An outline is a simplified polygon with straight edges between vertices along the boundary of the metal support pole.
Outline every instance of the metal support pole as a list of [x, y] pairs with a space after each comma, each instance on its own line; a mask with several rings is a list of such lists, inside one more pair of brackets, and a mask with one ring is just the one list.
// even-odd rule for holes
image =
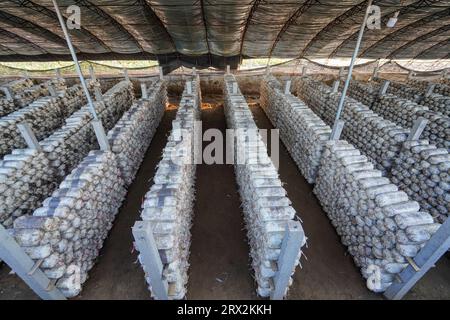
[[342, 120], [338, 120], [337, 124], [336, 129], [330, 137], [330, 140], [339, 140], [344, 127], [345, 121]]
[[345, 69], [346, 68], [342, 67], [339, 69], [339, 73], [338, 75], [339, 79], [343, 78], [345, 74]]
[[292, 81], [290, 80], [288, 80], [284, 85], [284, 94], [290, 94], [291, 92], [291, 85]]
[[24, 122], [17, 124], [19, 131], [23, 137], [28, 146], [28, 148], [33, 149], [40, 151], [42, 150], [42, 148], [37, 139], [31, 127], [28, 123]]
[[227, 65], [226, 70], [226, 74], [229, 75], [230, 73], [230, 65]]
[[92, 114], [94, 121], [97, 121], [97, 131], [94, 124], [94, 128], [99, 145], [108, 145], [108, 149], [109, 151], [109, 146], [107, 138], [100, 120], [99, 120], [91, 97], [84, 77], [81, 70], [74, 48], [72, 44], [70, 36], [56, 0], [52, 0], [52, 2], [60, 24], [66, 39], [67, 44], [73, 60], [78, 75], [84, 92], [87, 98], [90, 111]]
[[104, 129], [100, 120], [93, 120], [92, 123], [92, 125], [94, 129], [94, 131], [97, 137], [103, 135], [105, 135], [105, 139], [98, 139], [100, 150], [104, 151], [108, 151], [110, 150], [110, 146], [107, 138], [105, 134]]
[[354, 65], [358, 54], [364, 31], [367, 21], [369, 13], [373, 0], [369, 0], [366, 10], [363, 22], [360, 29], [356, 45], [351, 60], [347, 76], [345, 83], [339, 103], [333, 127], [331, 136], [335, 136], [333, 132], [337, 130], [337, 123], [340, 118], [342, 112], [344, 107], [344, 104], [347, 92], [352, 75]]
[[432, 94], [433, 94], [436, 84], [432, 83], [434, 84], [430, 84], [427, 89], [425, 95], [425, 97], [427, 97], [431, 95]]
[[192, 94], [192, 83], [193, 82], [189, 81], [186, 83], [187, 93], [188, 94]]
[[128, 71], [125, 67], [123, 70], [125, 81], [130, 81], [128, 73]]
[[0, 87], [0, 91], [1, 90], [3, 91], [5, 95], [7, 100], [13, 100], [13, 98], [10, 88], [6, 87]]
[[378, 59], [377, 64], [374, 69], [372, 76], [372, 78], [374, 78], [378, 77], [379, 68], [379, 64], [380, 62]]
[[140, 261], [144, 269], [146, 277], [150, 283], [152, 292], [158, 300], [168, 300], [168, 283], [163, 277], [163, 266], [153, 235], [150, 221], [137, 221], [133, 227], [132, 232], [135, 240], [135, 244], [140, 254]]
[[90, 63], [89, 67], [89, 71], [90, 77], [92, 81], [96, 81], [96, 78], [93, 66]]
[[103, 102], [103, 96], [99, 86], [95, 86], [94, 88], [94, 92], [95, 96], [97, 102]]
[[420, 136], [425, 128], [428, 122], [428, 120], [422, 117], [419, 117], [414, 123], [414, 124], [407, 139], [407, 141], [412, 141], [419, 140]]
[[386, 298], [394, 300], [402, 299], [407, 293], [426, 273], [430, 268], [434, 267], [435, 263], [450, 249], [450, 219], [447, 219], [414, 258], [411, 262], [398, 276], [398, 281], [394, 281], [387, 289], [384, 294]]
[[141, 98], [144, 99], [148, 99], [148, 95], [146, 83], [142, 83], [140, 84], [141, 88]]
[[291, 80], [287, 80], [285, 84], [284, 93], [285, 94], [290, 94], [291, 92], [290, 93], [291, 84]]
[[284, 238], [282, 243], [281, 250], [277, 265], [278, 265], [278, 270], [274, 277], [274, 289], [270, 296], [270, 300], [282, 300], [288, 287], [290, 278], [294, 270], [296, 260], [300, 253], [305, 237], [301, 224], [297, 221], [288, 221]]
[[63, 294], [56, 288], [51, 280], [44, 274], [36, 263], [26, 254], [13, 237], [10, 236], [7, 230], [0, 224], [0, 258], [38, 295], [41, 299], [48, 300], [66, 300]]
[[51, 97], [55, 97], [57, 96], [57, 92], [54, 86], [50, 84], [50, 85], [47, 86], [47, 88]]
[[55, 71], [56, 76], [58, 79], [62, 79], [61, 70], [58, 68], [56, 68]]
[[340, 82], [341, 81], [337, 80], [333, 83], [332, 91], [333, 93], [337, 93], [339, 88]]
[[164, 78], [163, 72], [163, 68], [161, 67], [159, 67], [159, 74], [160, 80], [163, 80]]
[[386, 80], [387, 81], [384, 81], [380, 89], [379, 94], [381, 96], [385, 95], [390, 84], [390, 81]]

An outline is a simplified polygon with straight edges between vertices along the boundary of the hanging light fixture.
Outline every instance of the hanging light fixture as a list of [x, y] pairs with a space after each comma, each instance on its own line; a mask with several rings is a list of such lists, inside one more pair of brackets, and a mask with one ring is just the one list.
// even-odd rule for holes
[[398, 20], [398, 18], [400, 11], [396, 11], [398, 12], [395, 12], [393, 16], [389, 18], [388, 22], [386, 24], [387, 27], [392, 28], [395, 26]]

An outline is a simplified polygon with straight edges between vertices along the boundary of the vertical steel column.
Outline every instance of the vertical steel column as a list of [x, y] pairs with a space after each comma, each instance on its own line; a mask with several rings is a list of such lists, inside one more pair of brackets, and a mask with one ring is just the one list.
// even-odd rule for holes
[[270, 300], [280, 300], [284, 297], [288, 287], [290, 278], [295, 268], [295, 263], [303, 245], [305, 240], [305, 235], [300, 223], [297, 221], [289, 221], [287, 224], [284, 238], [282, 243], [280, 255], [277, 263], [278, 267], [278, 270], [274, 278], [274, 289], [270, 296]]
[[402, 299], [407, 293], [426, 273], [429, 269], [433, 267], [438, 260], [450, 249], [450, 219], [447, 219], [419, 252], [405, 269], [399, 274], [397, 279], [390, 285], [384, 293], [384, 296], [389, 299], [396, 300]]
[[125, 81], [130, 81], [128, 71], [125, 67], [123, 70]]
[[10, 236], [7, 230], [0, 224], [0, 257], [41, 299], [48, 300], [66, 300], [66, 299], [59, 289], [55, 287], [54, 283], [46, 276], [39, 267], [43, 260], [40, 260], [35, 263], [24, 251], [15, 240], [14, 238]]
[[90, 63], [89, 68], [89, 72], [91, 80], [96, 81], [96, 78], [93, 66]]
[[332, 132], [330, 136], [335, 136], [335, 132], [337, 129], [338, 120], [340, 119], [341, 114], [343, 110], [346, 94], [351, 80], [353, 68], [358, 54], [364, 31], [368, 18], [369, 12], [373, 1], [369, 0], [365, 14], [363, 22], [360, 29], [356, 45], [351, 60], [349, 68], [348, 73], [342, 93], [339, 103], [333, 127]]
[[1, 90], [3, 91], [5, 95], [7, 100], [13, 100], [13, 94], [11, 92], [10, 88], [6, 87], [0, 87], [0, 91]]
[[412, 141], [419, 140], [420, 136], [425, 128], [428, 122], [428, 120], [422, 117], [419, 117], [414, 123], [412, 128], [407, 139], [407, 141]]
[[52, 0], [53, 5], [54, 7], [60, 24], [66, 39], [72, 58], [84, 92], [87, 98], [89, 108], [93, 116], [93, 125], [96, 136], [100, 146], [101, 146], [102, 150], [110, 150], [109, 144], [103, 127], [101, 121], [99, 120], [91, 97], [84, 77], [83, 75], [73, 46], [65, 23], [56, 0]]
[[436, 84], [435, 83], [431, 83], [433, 84], [430, 84], [427, 88], [425, 95], [425, 97], [427, 97], [433, 94]]
[[377, 63], [377, 65], [375, 67], [373, 71], [372, 78], [372, 79], [378, 77], [378, 74], [380, 65], [380, 61], [378, 58]]
[[33, 149], [40, 151], [42, 150], [42, 148], [37, 139], [31, 127], [28, 123], [24, 122], [17, 124], [19, 131], [26, 142], [28, 147], [28, 148]]
[[333, 83], [332, 91], [333, 93], [337, 93], [339, 88], [340, 82], [341, 81], [337, 80]]
[[62, 79], [64, 77], [62, 77], [60, 68], [56, 68], [55, 71], [56, 76], [58, 79]]
[[290, 94], [291, 92], [290, 93], [291, 84], [291, 80], [287, 80], [285, 84], [284, 93], [285, 94]]
[[144, 99], [148, 99], [148, 95], [146, 83], [143, 82], [140, 84], [141, 88], [141, 98]]
[[386, 80], [386, 82], [385, 80], [380, 88], [379, 95], [380, 96], [382, 96], [386, 94], [390, 84], [390, 81]]
[[47, 88], [51, 97], [55, 97], [57, 96], [57, 92], [54, 86], [50, 84], [50, 85], [47, 86]]
[[153, 295], [159, 300], [168, 300], [168, 285], [167, 280], [163, 279], [163, 269], [164, 267], [159, 254], [153, 235], [150, 221], [137, 221], [133, 227], [132, 232], [135, 240], [135, 244], [140, 254], [140, 261], [144, 269], [146, 278], [149, 282]]

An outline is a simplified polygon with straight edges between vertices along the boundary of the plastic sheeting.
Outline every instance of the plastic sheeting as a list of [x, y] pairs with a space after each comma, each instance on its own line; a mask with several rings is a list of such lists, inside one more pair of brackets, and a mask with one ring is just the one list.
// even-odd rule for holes
[[[63, 15], [67, 18], [66, 6], [75, 4], [81, 8], [81, 30], [70, 30], [73, 43], [80, 56], [89, 59], [150, 59], [166, 60], [165, 69], [171, 69], [175, 65], [194, 65], [198, 67], [224, 66], [222, 59], [236, 61], [243, 57], [270, 57], [293, 58], [304, 57], [310, 59], [351, 56], [368, 1], [360, 0], [193, 0], [58, 0]], [[448, 57], [450, 50], [450, 0], [405, 0], [398, 4], [392, 0], [373, 1], [381, 8], [381, 29], [373, 30], [367, 29], [362, 43], [360, 58], [439, 59]], [[6, 61], [21, 60], [70, 60], [63, 35], [53, 8], [51, 0], [0, 0], [0, 60]], [[387, 28], [386, 23], [395, 11], [401, 11], [395, 28]]]

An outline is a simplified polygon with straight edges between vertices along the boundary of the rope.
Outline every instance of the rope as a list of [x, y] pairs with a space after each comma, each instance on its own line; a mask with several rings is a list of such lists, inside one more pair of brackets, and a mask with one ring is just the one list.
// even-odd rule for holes
[[425, 75], [431, 73], [438, 73], [443, 71], [449, 68], [443, 68], [435, 70], [421, 71], [416, 70], [407, 68], [408, 67], [403, 66], [397, 62], [395, 61], [393, 61], [394, 64], [400, 68], [409, 72], [412, 71], [416, 73], [417, 74], [421, 74]]
[[[63, 70], [67, 69], [74, 68], [75, 65], [73, 64], [67, 66], [55, 68], [43, 69], [30, 69], [15, 67], [7, 65], [0, 63], [0, 66], [9, 69], [20, 71], [44, 73], [45, 72], [54, 72], [58, 69], [62, 71]], [[120, 70], [124, 69], [125, 67], [118, 67], [105, 64], [96, 62], [94, 61], [86, 60], [79, 63], [82, 64], [91, 64], [113, 69]], [[151, 65], [153, 66], [135, 67], [136, 68], [126, 67], [127, 70], [141, 70], [158, 67], [158, 65]]]

